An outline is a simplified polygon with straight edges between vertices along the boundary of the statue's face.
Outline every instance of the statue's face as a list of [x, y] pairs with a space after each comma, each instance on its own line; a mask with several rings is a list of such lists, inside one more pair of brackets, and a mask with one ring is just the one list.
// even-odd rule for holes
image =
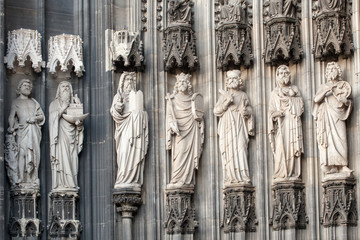
[[178, 91], [183, 92], [183, 93], [187, 91], [188, 89], [188, 83], [186, 78], [180, 78], [182, 79], [178, 80], [177, 86], [178, 84]]
[[71, 87], [69, 83], [65, 83], [60, 85], [60, 92], [61, 92], [60, 96], [62, 101], [70, 102], [71, 96]]
[[134, 80], [133, 82], [133, 77], [129, 75], [128, 75], [125, 77], [124, 84], [123, 88], [125, 92], [129, 92], [133, 90], [135, 91]]
[[32, 84], [29, 82], [26, 82], [22, 83], [22, 84], [20, 88], [20, 93], [25, 96], [29, 96], [31, 94], [32, 88]]
[[280, 85], [284, 85], [286, 86], [290, 84], [290, 73], [289, 69], [285, 68], [280, 68], [277, 72], [277, 80]]
[[327, 74], [328, 80], [336, 80], [338, 76], [338, 68], [337, 70], [336, 66], [329, 66], [331, 67], [327, 68]]
[[229, 73], [227, 76], [228, 88], [233, 89], [237, 89], [243, 84], [241, 79], [238, 75], [233, 73]]

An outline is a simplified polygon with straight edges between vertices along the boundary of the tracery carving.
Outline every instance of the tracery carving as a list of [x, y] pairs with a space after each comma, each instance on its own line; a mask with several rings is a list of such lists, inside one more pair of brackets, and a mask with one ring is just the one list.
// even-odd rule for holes
[[194, 190], [190, 188], [188, 189], [182, 188], [184, 189], [176, 189], [166, 190], [166, 221], [164, 222], [164, 226], [166, 230], [167, 234], [193, 234], [198, 225], [198, 223], [195, 218], [195, 208], [193, 202], [193, 198]]
[[257, 220], [255, 213], [255, 188], [251, 186], [239, 185], [240, 186], [225, 187], [223, 192], [224, 196], [223, 219], [221, 224], [224, 229], [224, 233], [233, 232], [252, 232], [256, 231]]
[[323, 61], [327, 58], [337, 59], [340, 54], [345, 58], [351, 56], [354, 50], [354, 44], [352, 39], [351, 20], [351, 0], [346, 0], [342, 1], [338, 0], [313, 0], [313, 17], [314, 41], [313, 52], [316, 58]]
[[83, 71], [85, 71], [83, 61], [83, 51], [82, 46], [83, 42], [78, 35], [63, 34], [61, 35], [51, 36], [48, 43], [48, 52], [49, 50], [47, 68], [49, 68], [49, 72], [52, 74], [55, 74], [57, 70], [57, 66], [59, 65], [61, 72], [68, 72], [68, 66], [71, 65], [74, 67], [74, 71], [79, 78], [83, 75]]
[[323, 188], [322, 209], [322, 214], [321, 223], [326, 227], [336, 226], [340, 225], [357, 226], [357, 217], [356, 194], [356, 183], [354, 179], [339, 179], [337, 180], [330, 180], [326, 181], [322, 184]]
[[7, 53], [4, 59], [4, 63], [6, 63], [8, 69], [14, 69], [14, 63], [18, 60], [18, 66], [25, 67], [25, 61], [29, 59], [32, 63], [32, 68], [33, 66], [35, 72], [40, 72], [42, 67], [45, 67], [45, 63], [42, 59], [41, 46], [41, 34], [37, 30], [25, 29], [20, 29], [9, 31], [8, 34], [8, 42]]
[[77, 192], [71, 191], [66, 192], [51, 192], [49, 196], [50, 196], [50, 201], [49, 218], [48, 227], [49, 235], [50, 239], [57, 239], [61, 238], [72, 239], [78, 239], [80, 236], [82, 230], [82, 226], [79, 220], [79, 213], [77, 212], [77, 208], [79, 197]]
[[265, 36], [266, 40], [265, 47], [265, 51], [263, 55], [266, 63], [273, 65], [279, 65], [283, 63], [287, 63], [291, 60], [295, 63], [300, 62], [303, 56], [303, 50], [301, 45], [300, 32], [300, 28], [301, 14], [299, 0], [269, 0], [264, 3], [264, 14]]
[[196, 42], [195, 33], [192, 27], [193, 19], [193, 15], [192, 8], [193, 4], [192, 0], [168, 0], [167, 21], [167, 26], [163, 34], [163, 45], [164, 55], [165, 71], [171, 71], [177, 68], [184, 68], [189, 71], [193, 71], [198, 65], [198, 58], [196, 55]]
[[288, 229], [292, 228], [299, 229], [305, 229], [308, 222], [308, 218], [306, 214], [305, 207], [305, 201], [304, 184], [299, 182], [277, 182], [272, 187], [272, 194], [273, 200], [272, 204], [273, 210], [271, 222], [274, 230]]
[[144, 62], [143, 49], [143, 44], [140, 38], [140, 32], [131, 32], [127, 30], [120, 30], [122, 31], [117, 31], [113, 33], [113, 38], [110, 44], [110, 49], [112, 57], [113, 64], [121, 69], [132, 69], [142, 70], [144, 66], [143, 67]]
[[215, 3], [216, 24], [217, 22], [216, 30], [217, 52], [217, 67], [220, 69], [227, 70], [229, 65], [233, 65], [238, 66], [242, 65], [246, 68], [250, 67], [253, 63], [253, 58], [251, 37], [252, 21], [252, 5], [245, 0], [231, 0], [227, 1], [220, 1]]

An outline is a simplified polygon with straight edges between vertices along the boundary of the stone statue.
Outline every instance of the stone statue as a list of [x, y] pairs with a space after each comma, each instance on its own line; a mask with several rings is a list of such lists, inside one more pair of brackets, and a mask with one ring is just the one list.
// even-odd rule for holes
[[176, 85], [175, 83], [173, 94], [167, 94], [166, 98], [167, 102], [166, 113], [166, 149], [171, 151], [171, 167], [172, 167], [170, 184], [168, 184], [168, 188], [177, 188], [194, 186], [194, 170], [198, 168], [198, 162], [201, 155], [204, 138], [203, 105], [202, 96], [198, 93], [192, 93], [192, 86], [190, 81], [191, 75], [182, 73], [177, 75], [176, 76]]
[[6, 150], [5, 159], [8, 177], [9, 176], [11, 187], [30, 188], [38, 189], [40, 186], [38, 175], [38, 171], [40, 162], [40, 155], [41, 127], [45, 121], [45, 116], [38, 102], [30, 96], [33, 86], [30, 80], [26, 79], [22, 79], [17, 87], [17, 94], [19, 95], [12, 104], [9, 119], [9, 124], [8, 133], [6, 136], [5, 146]]
[[242, 21], [242, 22], [246, 21], [246, 11], [247, 5], [246, 0], [229, 0], [228, 4], [222, 6], [220, 12], [220, 17], [221, 21], [227, 22]]
[[348, 167], [347, 145], [346, 130], [346, 125], [345, 121], [349, 116], [352, 109], [352, 102], [349, 98], [351, 92], [351, 88], [350, 84], [342, 79], [342, 73], [339, 65], [335, 62], [331, 62], [327, 64], [325, 76], [327, 83], [321, 85], [314, 98], [313, 115], [316, 123], [317, 139], [319, 149], [321, 168], [326, 178], [341, 177], [352, 177], [352, 171]]
[[143, 182], [143, 172], [145, 156], [147, 151], [148, 143], [148, 117], [147, 112], [143, 110], [143, 95], [141, 91], [136, 91], [136, 77], [135, 72], [124, 72], [121, 76], [117, 92], [114, 97], [110, 112], [115, 122], [116, 127], [115, 132], [115, 136], [117, 156], [117, 162], [118, 168], [116, 180], [114, 188], [133, 187], [140, 188]]
[[168, 4], [169, 10], [167, 11], [168, 15], [168, 22], [169, 24], [174, 23], [182, 23], [191, 24], [192, 19], [192, 15], [191, 8], [193, 4], [191, 0], [168, 0], [169, 4], [169, 6]]
[[214, 114], [220, 118], [218, 126], [219, 143], [223, 167], [224, 186], [231, 186], [235, 184], [251, 184], [248, 165], [248, 149], [249, 135], [254, 135], [254, 119], [248, 96], [241, 88], [244, 87], [244, 81], [240, 78], [241, 72], [238, 70], [227, 71], [226, 85], [227, 91], [221, 90], [219, 91], [221, 95], [214, 108]]
[[297, 6], [298, 0], [270, 0], [269, 3], [269, 11], [270, 17], [282, 17], [282, 16], [294, 18], [296, 17]]
[[318, 10], [323, 12], [340, 11], [345, 11], [346, 3], [346, 1], [340, 0], [318, 0], [317, 3], [318, 4], [314, 7], [318, 8]]
[[83, 107], [77, 95], [73, 96], [73, 90], [71, 84], [66, 81], [61, 81], [58, 86], [55, 100], [51, 102], [49, 109], [49, 124], [50, 146], [50, 156], [52, 172], [52, 190], [55, 191], [69, 190], [76, 191], [79, 189], [77, 181], [78, 169], [78, 154], [81, 152], [83, 144], [83, 121], [89, 114], [83, 114]]
[[269, 118], [268, 122], [269, 126], [269, 134], [270, 142], [274, 158], [274, 175], [273, 173], [274, 182], [292, 180], [300, 180], [301, 170], [301, 155], [303, 152], [303, 141], [301, 115], [304, 111], [304, 103], [299, 90], [295, 85], [291, 85], [290, 78], [290, 71], [288, 67], [284, 65], [278, 67], [276, 74], [276, 80], [277, 86], [271, 93], [269, 107]]

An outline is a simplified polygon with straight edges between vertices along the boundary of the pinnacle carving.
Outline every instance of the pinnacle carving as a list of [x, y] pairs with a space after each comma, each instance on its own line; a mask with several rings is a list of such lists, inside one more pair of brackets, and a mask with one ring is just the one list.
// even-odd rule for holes
[[166, 221], [164, 222], [164, 226], [166, 230], [167, 234], [193, 234], [198, 225], [198, 223], [195, 218], [195, 209], [193, 201], [193, 196], [194, 192], [193, 189], [167, 189], [166, 192]]
[[140, 34], [137, 32], [130, 32], [126, 30], [120, 30], [122, 31], [117, 31], [113, 33], [113, 38], [110, 45], [110, 52], [111, 50], [113, 64], [118, 66], [120, 68], [125, 70], [129, 68], [134, 68], [140, 71], [143, 67], [144, 61], [143, 48], [143, 44], [140, 38]]
[[4, 59], [4, 63], [6, 63], [8, 69], [14, 69], [14, 64], [17, 60], [20, 67], [25, 67], [25, 61], [28, 60], [32, 62], [32, 66], [35, 72], [40, 72], [42, 67], [45, 67], [45, 63], [42, 59], [41, 46], [41, 34], [37, 30], [25, 29], [20, 29], [9, 31], [8, 34], [8, 42], [7, 53]]
[[59, 65], [61, 72], [68, 72], [68, 66], [71, 65], [74, 67], [74, 71], [79, 78], [83, 75], [83, 71], [85, 71], [83, 61], [83, 51], [82, 46], [83, 42], [79, 35], [61, 34], [63, 35], [58, 35], [50, 37], [48, 44], [49, 50], [47, 69], [48, 67], [51, 74], [56, 74], [57, 70], [57, 66]]
[[298, 229], [305, 229], [308, 222], [308, 218], [305, 211], [305, 201], [304, 184], [300, 182], [277, 182], [272, 187], [272, 192], [273, 200], [272, 204], [273, 208], [273, 215], [271, 220], [274, 230], [277, 231], [283, 229], [289, 229], [293, 228]]
[[303, 51], [300, 38], [300, 22], [301, 13], [299, 0], [292, 1], [288, 0], [284, 1], [273, 0], [269, 0], [264, 3], [264, 14], [265, 36], [266, 41], [265, 46], [265, 51], [263, 55], [266, 63], [273, 65], [288, 64], [291, 60], [295, 63], [300, 62], [303, 57]]
[[165, 65], [165, 71], [172, 71], [176, 69], [176, 68], [185, 69], [189, 71], [194, 71], [198, 64], [198, 58], [196, 55], [196, 42], [195, 31], [192, 29], [193, 17], [192, 7], [194, 3], [190, 0], [168, 0], [167, 22], [167, 26], [164, 31], [163, 38], [164, 61]]
[[253, 63], [254, 56], [253, 58], [251, 37], [252, 21], [252, 4], [248, 4], [246, 0], [230, 0], [227, 4], [219, 2], [215, 2], [216, 27], [217, 55], [217, 67], [224, 71], [228, 69], [229, 65], [239, 66], [242, 65], [246, 68], [250, 67]]
[[357, 226], [357, 211], [356, 200], [355, 179], [339, 179], [337, 180], [328, 180], [323, 183], [322, 213], [321, 223], [326, 227], [341, 225]]
[[256, 231], [257, 219], [255, 213], [255, 195], [254, 197], [255, 189], [252, 185], [242, 185], [240, 186], [226, 187], [223, 192], [224, 194], [224, 201], [223, 218], [222, 225], [225, 233], [234, 232], [252, 232]]
[[313, 0], [313, 17], [314, 41], [313, 52], [316, 59], [323, 61], [327, 58], [334, 59], [336, 60], [339, 55], [341, 55], [345, 58], [351, 56], [354, 50], [354, 44], [352, 39], [351, 22], [351, 0], [339, 1], [335, 4], [328, 1], [323, 1]]

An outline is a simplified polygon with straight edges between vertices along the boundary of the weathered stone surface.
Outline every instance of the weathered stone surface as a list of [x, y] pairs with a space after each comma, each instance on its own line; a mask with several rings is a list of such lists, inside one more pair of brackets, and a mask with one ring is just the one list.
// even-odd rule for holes
[[356, 183], [355, 179], [338, 179], [336, 180], [325, 180], [322, 184], [323, 191], [322, 204], [322, 213], [321, 222], [324, 227], [338, 226], [343, 225], [352, 226], [356, 226], [357, 224], [358, 215], [356, 203]]
[[329, 59], [337, 59], [337, 57], [341, 55], [345, 58], [351, 56], [354, 50], [354, 46], [351, 26], [352, 0], [337, 1], [333, 1], [313, 0], [313, 21], [314, 41], [313, 52], [316, 58], [322, 61]]
[[305, 199], [304, 184], [300, 182], [288, 182], [282, 182], [274, 183], [272, 187], [272, 198], [273, 196], [272, 207], [273, 211], [272, 213], [272, 217], [270, 221], [275, 231], [283, 229], [305, 229], [308, 222], [308, 218], [305, 211]]
[[120, 189], [114, 189], [113, 196], [113, 201], [116, 206], [117, 213], [121, 213], [123, 218], [133, 218], [133, 216], [137, 211], [139, 206], [142, 204], [141, 193], [139, 190], [135, 190], [132, 188], [124, 188]]
[[223, 191], [223, 217], [221, 225], [223, 228], [225, 233], [234, 232], [252, 232], [256, 231], [256, 226], [258, 222], [256, 217], [255, 204], [255, 188], [250, 185], [234, 184], [233, 186], [225, 187]]

